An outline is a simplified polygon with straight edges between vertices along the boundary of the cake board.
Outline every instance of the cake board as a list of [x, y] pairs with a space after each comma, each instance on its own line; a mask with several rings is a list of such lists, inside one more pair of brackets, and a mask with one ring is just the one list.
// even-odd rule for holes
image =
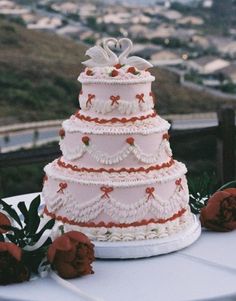
[[179, 233], [166, 237], [155, 239], [141, 240], [133, 241], [113, 242], [109, 242], [93, 241], [95, 248], [95, 257], [102, 259], [130, 259], [150, 257], [173, 252], [184, 248], [190, 245], [200, 237], [201, 231], [201, 226], [197, 217], [193, 215], [194, 221], [192, 226]]

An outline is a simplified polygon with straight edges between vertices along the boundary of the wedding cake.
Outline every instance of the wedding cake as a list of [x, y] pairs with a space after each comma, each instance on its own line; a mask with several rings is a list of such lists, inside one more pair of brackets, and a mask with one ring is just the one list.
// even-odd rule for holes
[[[62, 156], [46, 166], [42, 198], [46, 205], [44, 211], [45, 215], [54, 218], [65, 226], [66, 230], [75, 229], [84, 233], [94, 242], [107, 242], [111, 243], [120, 242], [168, 239], [178, 234], [181, 240], [181, 234], [193, 227], [196, 221], [189, 208], [189, 193], [185, 175], [187, 171], [185, 165], [173, 159], [169, 141], [168, 131], [170, 124], [159, 116], [154, 109], [154, 96], [151, 89], [151, 85], [155, 78], [148, 71], [152, 65], [145, 60], [136, 56], [128, 56], [132, 49], [132, 42], [126, 38], [120, 39], [108, 38], [103, 41], [103, 46], [95, 46], [87, 50], [86, 54], [91, 58], [84, 62], [86, 69], [77, 77], [83, 86], [78, 97], [81, 109], [64, 122], [60, 131], [60, 145]], [[120, 48], [122, 52], [119, 56], [112, 50], [111, 45]], [[193, 242], [200, 233], [190, 239], [184, 246]]]

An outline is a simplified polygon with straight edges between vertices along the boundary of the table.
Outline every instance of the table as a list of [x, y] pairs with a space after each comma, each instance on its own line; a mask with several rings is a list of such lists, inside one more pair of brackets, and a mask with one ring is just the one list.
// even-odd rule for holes
[[[105, 301], [171, 301], [216, 300], [236, 300], [236, 231], [225, 233], [219, 233], [204, 231], [199, 240], [189, 247], [180, 251], [165, 255], [150, 258], [131, 260], [96, 260], [93, 265], [95, 274], [72, 280], [69, 281], [85, 292], [100, 298]], [[76, 294], [62, 287], [49, 277], [15, 285], [0, 287], [0, 300], [14, 300], [35, 301], [52, 300], [63, 301], [67, 300], [74, 301], [81, 301], [85, 300], [78, 297]], [[28, 202], [32, 200], [37, 194], [29, 194], [5, 199], [8, 202], [14, 204], [22, 200]]]

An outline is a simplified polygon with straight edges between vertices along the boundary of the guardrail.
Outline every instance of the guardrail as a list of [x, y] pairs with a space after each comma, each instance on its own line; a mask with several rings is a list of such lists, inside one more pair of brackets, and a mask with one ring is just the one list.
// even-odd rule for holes
[[[235, 113], [233, 107], [222, 106], [217, 114], [218, 118], [218, 126], [216, 126], [205, 128], [190, 129], [184, 130], [174, 130], [170, 129], [170, 132], [172, 139], [184, 140], [187, 139], [196, 139], [205, 135], [212, 135], [216, 136], [217, 142], [217, 163], [216, 161], [217, 168], [218, 180], [221, 184], [235, 179], [235, 136], [236, 132], [235, 123]], [[0, 154], [0, 168], [4, 168], [6, 166], [12, 166], [36, 163], [39, 162], [48, 162], [61, 155], [61, 153], [58, 146], [44, 146], [44, 147], [33, 149]]]

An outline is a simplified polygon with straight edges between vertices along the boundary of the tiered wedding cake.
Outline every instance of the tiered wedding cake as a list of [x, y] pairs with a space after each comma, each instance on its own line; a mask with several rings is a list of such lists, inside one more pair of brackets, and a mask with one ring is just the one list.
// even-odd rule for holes
[[[75, 229], [85, 233], [93, 241], [113, 242], [136, 241], [171, 237], [192, 227], [195, 222], [188, 205], [189, 197], [187, 184], [185, 176], [186, 170], [185, 165], [173, 159], [168, 136], [169, 123], [161, 118], [154, 110], [154, 101], [151, 85], [154, 78], [147, 69], [151, 67], [150, 63], [138, 57], [127, 57], [132, 48], [132, 42], [128, 39], [116, 40], [112, 38], [104, 40], [103, 47], [95, 46], [89, 49], [86, 53], [91, 58], [84, 63], [87, 67], [80, 75], [78, 79], [83, 85], [79, 97], [81, 109], [64, 122], [60, 131], [60, 145], [63, 156], [45, 167], [45, 178], [42, 197], [46, 204], [45, 214], [55, 218], [65, 224], [66, 229]], [[124, 51], [118, 56], [111, 50], [109, 44], [113, 42]]]

